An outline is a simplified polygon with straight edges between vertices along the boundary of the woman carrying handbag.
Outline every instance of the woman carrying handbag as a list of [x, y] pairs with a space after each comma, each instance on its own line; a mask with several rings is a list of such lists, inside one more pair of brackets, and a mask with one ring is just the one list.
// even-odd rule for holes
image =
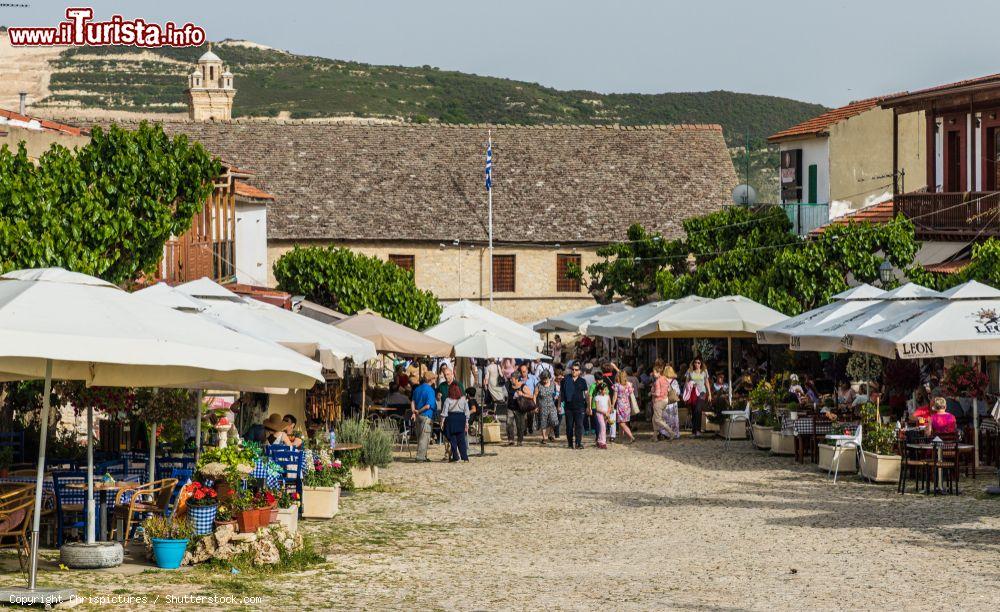
[[616, 381], [612, 390], [615, 422], [627, 438], [629, 443], [633, 443], [635, 439], [629, 425], [631, 417], [639, 412], [634, 388], [628, 380], [627, 375], [624, 370], [617, 370]]

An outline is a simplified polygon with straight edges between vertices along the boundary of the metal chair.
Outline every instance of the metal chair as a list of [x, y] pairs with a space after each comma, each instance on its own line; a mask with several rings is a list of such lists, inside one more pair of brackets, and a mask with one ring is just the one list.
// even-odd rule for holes
[[862, 426], [859, 424], [853, 437], [839, 437], [835, 439], [835, 445], [831, 462], [833, 480], [835, 484], [839, 473], [839, 461], [841, 456], [845, 450], [854, 450], [858, 455], [860, 464], [862, 437]]
[[411, 431], [407, 419], [399, 415], [391, 415], [387, 418], [394, 424], [394, 441], [399, 447], [400, 452], [407, 451], [408, 457], [412, 458], [413, 452], [411, 444]]
[[736, 411], [732, 410], [723, 410], [720, 414], [727, 418], [725, 419], [730, 422], [730, 425], [726, 427], [726, 432], [724, 448], [728, 449], [730, 447], [731, 439], [732, 423], [743, 422], [749, 426], [750, 420], [750, 407], [748, 403], [744, 409]]

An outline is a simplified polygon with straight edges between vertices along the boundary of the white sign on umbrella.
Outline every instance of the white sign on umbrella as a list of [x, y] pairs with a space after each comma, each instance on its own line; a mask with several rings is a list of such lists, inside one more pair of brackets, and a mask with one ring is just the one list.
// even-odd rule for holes
[[872, 305], [882, 297], [886, 292], [867, 284], [863, 284], [833, 296], [834, 301], [825, 305], [800, 314], [775, 325], [767, 327], [757, 332], [757, 344], [789, 344], [792, 335], [807, 329], [825, 324], [835, 319], [846, 316]]
[[[4, 380], [45, 379], [42, 408], [28, 587], [17, 595], [26, 600], [43, 601], [72, 592], [37, 588], [38, 543], [52, 379], [84, 380], [88, 385], [142, 387], [198, 385], [212, 378], [232, 384], [264, 384], [275, 387], [308, 388], [323, 377], [319, 365], [289, 351], [277, 354], [272, 346], [162, 306], [142, 300], [101, 279], [56, 268], [13, 271], [0, 277], [0, 375]], [[88, 473], [88, 509], [93, 517], [93, 470]], [[92, 459], [92, 436], [88, 441], [88, 453]]]
[[944, 297], [941, 293], [913, 283], [908, 283], [883, 295], [880, 300], [858, 310], [836, 318], [813, 324], [807, 324], [789, 335], [789, 349], [797, 351], [808, 351], [841, 353], [846, 351], [841, 342], [843, 336], [863, 326], [885, 320], [883, 313], [894, 314], [916, 302], [940, 299]]

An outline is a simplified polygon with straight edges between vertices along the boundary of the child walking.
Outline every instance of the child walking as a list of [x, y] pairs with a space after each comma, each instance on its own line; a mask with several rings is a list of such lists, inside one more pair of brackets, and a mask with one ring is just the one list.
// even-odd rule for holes
[[611, 408], [609, 389], [606, 383], [602, 381], [596, 385], [596, 394], [594, 397], [594, 413], [597, 423], [597, 447], [600, 449], [607, 449], [607, 421]]

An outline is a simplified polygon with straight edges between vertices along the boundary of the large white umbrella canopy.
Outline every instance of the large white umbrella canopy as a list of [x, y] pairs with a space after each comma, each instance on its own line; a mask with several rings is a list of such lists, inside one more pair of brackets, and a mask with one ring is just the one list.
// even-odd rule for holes
[[[194, 298], [206, 307], [205, 314], [216, 318], [219, 323], [234, 330], [270, 340], [317, 360], [326, 368], [343, 375], [343, 361], [349, 358], [359, 364], [376, 357], [375, 347], [372, 342], [349, 332], [261, 301], [242, 297], [206, 278], [176, 286], [175, 290]], [[136, 293], [141, 295], [147, 289]]]
[[765, 328], [757, 332], [757, 343], [762, 344], [788, 344], [792, 335], [815, 326], [822, 325], [834, 319], [848, 315], [873, 304], [887, 292], [867, 284], [863, 284], [833, 296], [834, 301], [818, 308], [807, 311], [777, 324]]
[[482, 358], [493, 358], [500, 359], [504, 358], [523, 359], [549, 359], [551, 358], [524, 346], [515, 344], [500, 336], [488, 331], [479, 331], [459, 342], [454, 345], [455, 357]]
[[536, 331], [565, 331], [583, 334], [588, 334], [589, 324], [599, 318], [614, 313], [632, 309], [632, 307], [624, 303], [619, 302], [610, 304], [596, 305], [566, 313], [546, 319], [542, 324], [534, 326]]
[[529, 332], [535, 336], [534, 341], [521, 335], [509, 333], [508, 328], [493, 321], [465, 316], [455, 316], [423, 331], [427, 335], [450, 344], [455, 345], [481, 332], [487, 332], [495, 336], [505, 338], [506, 342], [514, 346], [520, 347], [535, 354], [539, 338], [536, 332]]
[[[36, 597], [37, 555], [52, 379], [81, 380], [90, 385], [144, 387], [201, 385], [210, 380], [219, 380], [238, 388], [243, 385], [308, 388], [323, 377], [319, 365], [290, 351], [276, 352], [273, 346], [161, 305], [142, 300], [101, 279], [57, 268], [19, 270], [0, 276], [0, 375], [7, 380], [44, 378], [35, 497], [28, 594]], [[93, 470], [88, 471], [87, 515], [93, 518]], [[88, 463], [92, 465], [92, 436], [88, 436]]]
[[913, 283], [908, 283], [900, 287], [885, 293], [880, 299], [863, 308], [823, 322], [805, 326], [790, 335], [789, 346], [792, 350], [842, 353], [846, 351], [841, 342], [843, 336], [870, 324], [880, 322], [892, 317], [913, 305], [914, 302], [923, 302], [937, 300], [945, 297], [941, 293]]
[[691, 302], [684, 310], [671, 311], [636, 330], [636, 336], [642, 338], [668, 338], [753, 337], [758, 330], [786, 320], [788, 316], [743, 296], [725, 296], [705, 302]]
[[647, 304], [628, 310], [609, 314], [601, 317], [590, 323], [588, 327], [588, 334], [601, 337], [618, 338], [632, 338], [637, 336], [639, 329], [661, 318], [671, 316], [692, 307], [709, 302], [709, 299], [696, 296], [689, 296], [681, 299], [660, 301]]
[[540, 339], [539, 334], [528, 326], [524, 325], [468, 300], [461, 300], [445, 307], [439, 319], [441, 323], [454, 318], [471, 318], [486, 321], [504, 329], [509, 333], [533, 342], [533, 346], [538, 346]]
[[894, 312], [882, 311], [877, 319], [842, 337], [842, 345], [849, 350], [876, 354], [889, 358], [914, 359], [953, 356], [979, 356], [1000, 355], [1000, 290], [975, 281], [971, 281], [944, 293], [946, 300], [923, 300], [908, 304], [898, 304], [907, 307]]

